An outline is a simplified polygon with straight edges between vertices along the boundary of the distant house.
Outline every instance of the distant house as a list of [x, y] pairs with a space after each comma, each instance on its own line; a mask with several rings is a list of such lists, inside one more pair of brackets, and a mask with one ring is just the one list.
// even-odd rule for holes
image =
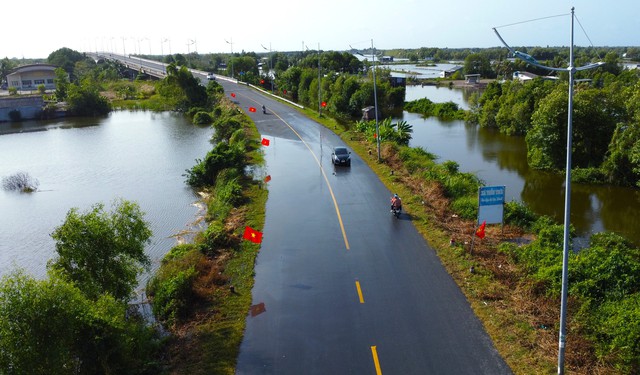
[[455, 73], [463, 68], [462, 66], [454, 66], [454, 67], [447, 70], [445, 70], [441, 71], [440, 76], [440, 78], [448, 78], [454, 75]]
[[481, 75], [479, 74], [469, 74], [465, 75], [465, 82], [468, 84], [478, 84], [480, 81]]
[[515, 71], [513, 74], [513, 80], [526, 81], [532, 80], [536, 78], [541, 78], [545, 80], [558, 80], [558, 77], [554, 76], [539, 76], [533, 73], [521, 71]]
[[513, 74], [513, 80], [526, 81], [534, 79], [538, 77], [536, 74], [528, 72], [515, 71]]
[[29, 65], [24, 65], [17, 68], [7, 75], [8, 88], [15, 88], [18, 90], [36, 90], [40, 85], [44, 85], [45, 89], [50, 90], [55, 89], [55, 70], [57, 66], [46, 64], [33, 64]]

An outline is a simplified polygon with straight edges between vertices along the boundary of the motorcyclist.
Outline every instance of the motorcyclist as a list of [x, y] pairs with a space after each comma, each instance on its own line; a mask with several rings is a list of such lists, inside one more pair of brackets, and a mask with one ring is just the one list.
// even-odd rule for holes
[[263, 114], [266, 114], [266, 109], [265, 105], [262, 105], [262, 110]]
[[402, 209], [402, 205], [400, 197], [396, 194], [394, 194], [391, 198], [391, 210], [392, 212], [395, 208], [396, 211], [400, 211]]

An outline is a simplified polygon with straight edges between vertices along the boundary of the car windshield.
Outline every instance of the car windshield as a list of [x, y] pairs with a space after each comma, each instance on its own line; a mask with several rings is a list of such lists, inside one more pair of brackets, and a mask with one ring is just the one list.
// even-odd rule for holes
[[336, 148], [334, 149], [334, 153], [337, 155], [347, 155], [348, 153], [347, 149], [345, 148], [343, 148], [339, 147], [341, 148]]

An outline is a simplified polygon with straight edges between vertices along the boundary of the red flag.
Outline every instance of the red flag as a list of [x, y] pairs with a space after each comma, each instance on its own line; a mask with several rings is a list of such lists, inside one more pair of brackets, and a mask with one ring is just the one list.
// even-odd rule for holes
[[287, 94], [287, 90], [283, 90], [284, 94], [286, 95]]
[[236, 96], [236, 94], [234, 93], [229, 94], [231, 95], [231, 97], [235, 98]]
[[261, 142], [261, 144], [265, 146], [269, 146], [270, 142], [270, 140], [265, 138], [263, 138]]
[[246, 226], [244, 231], [243, 238], [252, 242], [257, 243], [261, 243], [263, 233], [255, 230], [252, 228], [248, 226]]
[[252, 112], [256, 112], [256, 108], [253, 107], [249, 107], [249, 111]]
[[482, 239], [485, 237], [485, 234], [486, 220], [485, 220], [476, 231], [475, 234], [478, 237]]
[[271, 176], [269, 175], [267, 175], [264, 179], [264, 181], [265, 183], [270, 181], [271, 180]]
[[375, 132], [373, 136], [374, 138], [375, 140], [377, 138], [377, 134]]
[[321, 101], [321, 106], [324, 107], [326, 107], [327, 104], [324, 100], [322, 103]]

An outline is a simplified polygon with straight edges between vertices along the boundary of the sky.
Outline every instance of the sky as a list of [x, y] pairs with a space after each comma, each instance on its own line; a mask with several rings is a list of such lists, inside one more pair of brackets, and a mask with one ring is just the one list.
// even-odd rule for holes
[[2, 1], [2, 30], [0, 34], [0, 58], [45, 58], [53, 51], [66, 47], [82, 52], [102, 51], [125, 54], [214, 53], [283, 51], [318, 50], [367, 49], [373, 44], [376, 49], [411, 49], [425, 47], [453, 48], [494, 47], [502, 45], [491, 28], [495, 27], [510, 46], [568, 46], [570, 42], [570, 8], [575, 7], [576, 18], [574, 40], [576, 46], [640, 46], [640, 34], [637, 27], [640, 22], [640, 2], [633, 0], [602, 1], [598, 0], [542, 0], [525, 2], [516, 0], [453, 0], [436, 2], [431, 0], [297, 0], [250, 0], [236, 1], [172, 0], [110, 0], [97, 2], [82, 0], [32, 0], [27, 1]]

